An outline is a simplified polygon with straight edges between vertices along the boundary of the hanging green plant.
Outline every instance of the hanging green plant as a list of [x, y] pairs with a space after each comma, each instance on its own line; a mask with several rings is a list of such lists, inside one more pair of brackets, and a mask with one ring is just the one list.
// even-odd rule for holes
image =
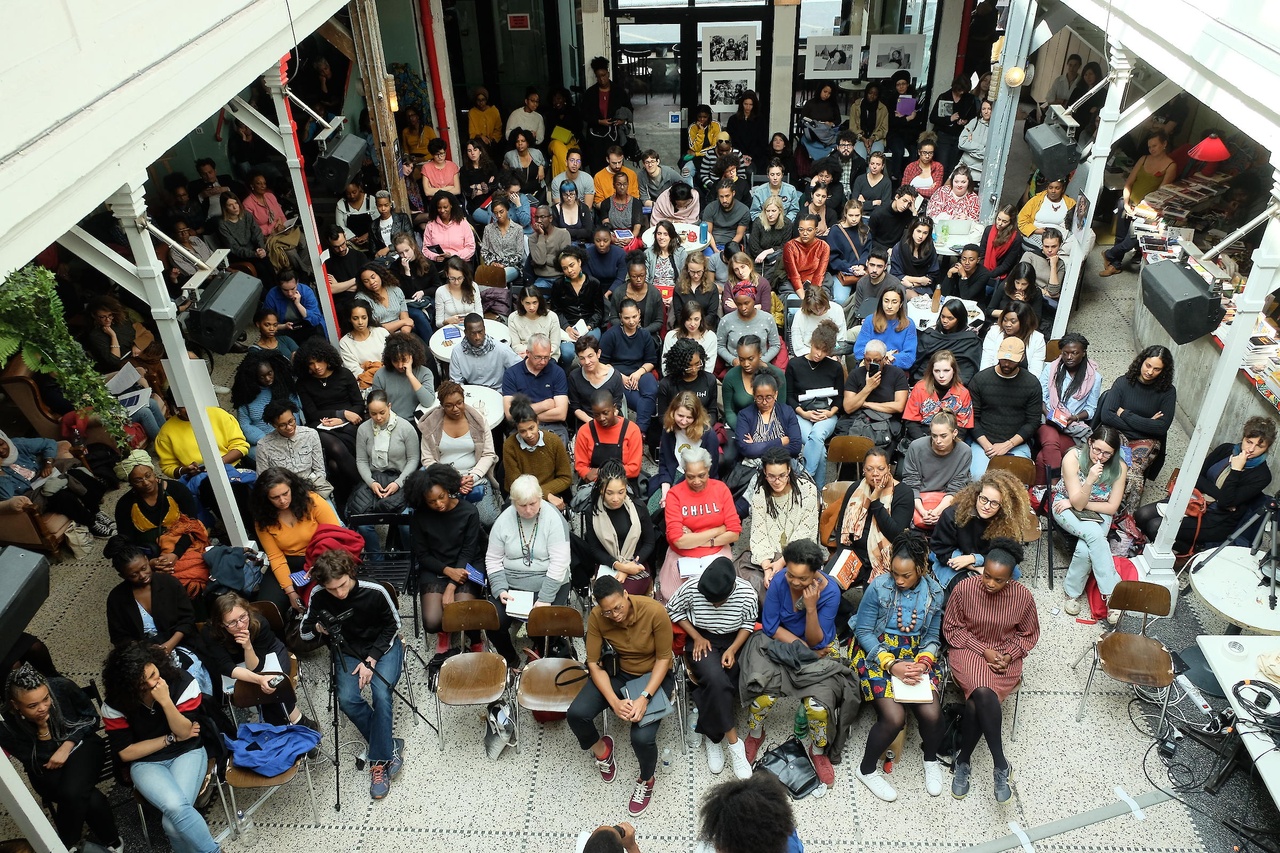
[[84, 349], [70, 334], [53, 275], [46, 269], [34, 264], [11, 273], [0, 286], [0, 366], [19, 353], [29, 371], [50, 375], [69, 400], [77, 403], [80, 408], [92, 407], [106, 429], [122, 444], [126, 441], [125, 426], [129, 419], [117, 399], [108, 390], [102, 376], [98, 373]]

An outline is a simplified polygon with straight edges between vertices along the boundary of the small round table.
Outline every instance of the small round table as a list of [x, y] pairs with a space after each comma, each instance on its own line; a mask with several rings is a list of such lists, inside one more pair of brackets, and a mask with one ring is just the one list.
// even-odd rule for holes
[[[486, 386], [463, 384], [465, 404], [478, 412], [485, 420], [487, 427], [491, 430], [495, 429], [502, 421], [504, 417], [503, 399], [501, 393]], [[432, 411], [440, 406], [438, 397], [433, 405], [424, 411]]]
[[[929, 328], [936, 324], [938, 316], [932, 309], [932, 296], [921, 295], [907, 301], [908, 319], [919, 329]], [[962, 300], [969, 315], [967, 323], [971, 326], [980, 323], [982, 319], [982, 314], [977, 302], [970, 300]]]
[[[1260, 559], [1265, 550], [1254, 556], [1247, 547], [1227, 546], [1211, 560], [1204, 562], [1212, 551], [1201, 553], [1191, 560], [1187, 567], [1192, 589], [1210, 611], [1230, 623], [1226, 633], [1235, 634], [1244, 628], [1265, 635], [1280, 635], [1280, 606], [1275, 611], [1269, 608], [1270, 578], [1265, 578], [1259, 568]], [[1216, 678], [1209, 669], [1199, 646], [1194, 644], [1181, 652], [1184, 662], [1188, 665], [1187, 676], [1202, 692], [1219, 697], [1224, 695]]]
[[[700, 226], [696, 224], [680, 223], [672, 222], [681, 240], [681, 247], [689, 253], [700, 251], [707, 246], [707, 241], [703, 241], [698, 238]], [[652, 248], [656, 226], [646, 229], [641, 236], [642, 241], [646, 248]]]
[[[432, 355], [442, 363], [447, 364], [451, 361], [452, 352], [454, 347], [460, 345], [463, 340], [463, 326], [458, 324], [441, 327], [433, 333], [429, 342], [429, 348]], [[486, 334], [505, 343], [510, 343], [510, 333], [506, 324], [496, 320], [485, 319]], [[459, 332], [459, 337], [446, 339], [445, 330], [450, 328], [455, 329]]]

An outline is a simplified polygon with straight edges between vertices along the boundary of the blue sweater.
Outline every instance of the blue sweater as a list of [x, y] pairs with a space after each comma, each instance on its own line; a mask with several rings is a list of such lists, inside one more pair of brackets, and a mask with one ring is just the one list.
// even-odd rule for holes
[[[735, 434], [735, 442], [740, 454], [745, 458], [759, 458], [770, 448], [783, 446], [780, 437], [766, 441], [753, 441], [747, 444], [743, 440], [743, 436], [753, 434], [759, 422], [759, 412], [755, 405], [749, 405], [738, 412]], [[793, 457], [798, 457], [802, 449], [802, 440], [798, 424], [798, 419], [793, 409], [784, 403], [776, 402], [774, 410], [774, 415], [789, 439], [786, 450]]]
[[915, 326], [910, 323], [900, 332], [896, 330], [896, 324], [889, 322], [884, 332], [877, 333], [874, 328], [874, 317], [867, 317], [863, 322], [856, 340], [854, 352], [855, 358], [860, 361], [864, 358], [867, 342], [876, 339], [884, 342], [887, 351], [898, 351], [892, 364], [909, 373], [916, 360], [917, 346], [917, 332]]
[[[298, 289], [301, 294], [301, 303], [307, 314], [304, 322], [323, 331], [326, 327], [323, 314], [317, 297], [314, 290], [308, 285], [299, 283]], [[281, 323], [287, 322], [287, 310], [292, 303], [283, 294], [278, 285], [269, 290], [264, 300], [263, 308], [274, 312]]]
[[610, 291], [625, 282], [627, 270], [626, 253], [618, 246], [612, 245], [607, 253], [602, 254], [593, 246], [589, 246], [586, 251], [587, 261], [585, 265], [585, 271], [588, 276], [597, 279], [605, 291]]
[[[256, 445], [263, 436], [274, 429], [266, 424], [263, 415], [265, 408], [273, 399], [272, 389], [264, 387], [260, 389], [258, 394], [250, 403], [236, 407], [236, 419], [251, 447]], [[299, 425], [303, 425], [302, 405], [297, 394], [293, 394], [288, 398], [296, 407], [296, 415]]]
[[656, 366], [659, 362], [653, 336], [643, 328], [638, 328], [634, 335], [628, 336], [618, 322], [604, 332], [601, 342], [601, 360], [626, 374], [633, 373], [647, 363]]

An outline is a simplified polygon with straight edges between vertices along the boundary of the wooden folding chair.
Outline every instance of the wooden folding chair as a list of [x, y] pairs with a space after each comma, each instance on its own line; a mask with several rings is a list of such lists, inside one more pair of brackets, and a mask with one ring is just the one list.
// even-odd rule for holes
[[[828, 461], [837, 464], [837, 479], [852, 479], [856, 481], [861, 478], [861, 466], [868, 451], [874, 447], [874, 440], [863, 436], [835, 436], [830, 442], [827, 455]], [[855, 475], [851, 478], [846, 477], [845, 465], [855, 465]]]
[[1036, 475], [1034, 462], [1029, 458], [1012, 455], [996, 456], [989, 460], [988, 469], [1007, 470], [1022, 481], [1025, 486], [1029, 488], [1035, 484]]
[[[525, 664], [516, 682], [516, 745], [519, 750], [520, 707], [531, 711], [564, 713], [586, 684], [586, 678], [575, 679], [571, 683], [561, 684], [561, 673], [580, 669], [581, 665], [574, 659], [543, 657]], [[527, 634], [531, 639], [556, 637], [579, 638], [586, 636], [581, 613], [575, 608], [567, 606], [535, 607], [530, 613], [526, 625]]]
[[1143, 613], [1142, 625], [1139, 634], [1129, 634], [1116, 629], [1106, 633], [1094, 643], [1094, 657], [1076, 718], [1081, 720], [1094, 675], [1099, 668], [1112, 679], [1135, 686], [1162, 689], [1165, 693], [1155, 734], [1156, 738], [1160, 737], [1167, 714], [1171, 685], [1175, 677], [1171, 652], [1159, 641], [1146, 634], [1152, 616], [1168, 616], [1173, 608], [1170, 590], [1161, 585], [1140, 581], [1122, 581], [1117, 584], [1108, 601], [1110, 609]]
[[[440, 669], [436, 693], [436, 715], [440, 750], [445, 749], [442, 722], [442, 706], [488, 705], [502, 697], [507, 688], [508, 676], [506, 662], [502, 655], [492, 651], [464, 652], [447, 659]], [[468, 600], [452, 602], [443, 608], [442, 629], [448, 633], [471, 631], [491, 632], [501, 629], [496, 606], [489, 600]]]

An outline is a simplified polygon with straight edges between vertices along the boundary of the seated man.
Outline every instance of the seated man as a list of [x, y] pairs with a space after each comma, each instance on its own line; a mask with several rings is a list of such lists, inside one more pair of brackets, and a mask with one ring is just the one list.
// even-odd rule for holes
[[1038, 379], [1022, 366], [1026, 347], [1017, 337], [1006, 337], [997, 351], [997, 363], [975, 375], [969, 386], [973, 407], [974, 425], [969, 443], [973, 449], [970, 468], [971, 478], [977, 479], [985, 472], [991, 458], [1004, 455], [1015, 455], [1031, 459], [1029, 441], [1040, 425], [1042, 413], [1042, 390]]
[[720, 179], [709, 191], [715, 193], [715, 200], [704, 206], [701, 219], [709, 224], [708, 262], [717, 282], [722, 287], [728, 282], [730, 271], [724, 257], [726, 249], [731, 253], [740, 251], [751, 222], [750, 209], [736, 198], [734, 182]]
[[641, 316], [640, 307], [634, 299], [624, 298], [619, 305], [619, 322], [605, 331], [601, 341], [601, 360], [622, 374], [623, 394], [630, 409], [636, 413], [636, 421], [642, 434], [646, 433], [655, 413], [658, 383], [652, 372], [658, 363], [657, 348], [652, 334], [640, 326]]
[[955, 416], [951, 412], [943, 411], [934, 414], [929, 427], [929, 434], [911, 442], [902, 462], [901, 482], [913, 489], [914, 501], [913, 525], [919, 529], [930, 530], [936, 523], [941, 514], [952, 502], [956, 493], [969, 482], [970, 458], [973, 452], [968, 445], [960, 441]]
[[792, 310], [798, 310], [800, 300], [804, 296], [806, 282], [824, 288], [828, 296], [832, 296], [833, 279], [828, 271], [830, 248], [826, 241], [817, 238], [818, 218], [811, 213], [801, 213], [797, 223], [797, 237], [783, 245], [783, 262], [791, 292], [783, 291], [784, 297], [791, 305]]
[[737, 200], [749, 206], [751, 202], [751, 181], [742, 167], [740, 159], [731, 154], [718, 158], [713, 171], [713, 177], [717, 182], [723, 180], [733, 184]]
[[836, 430], [839, 435], [861, 435], [872, 438], [881, 447], [890, 448], [902, 433], [903, 427], [902, 417], [910, 391], [910, 381], [905, 371], [885, 361], [886, 349], [883, 341], [872, 339], [867, 344], [862, 361], [850, 371], [845, 386], [843, 404], [844, 415]]
[[559, 188], [566, 182], [571, 183], [577, 188], [578, 196], [578, 202], [588, 208], [595, 208], [595, 187], [593, 178], [581, 171], [582, 161], [582, 151], [577, 148], [569, 148], [566, 154], [565, 162], [566, 168], [552, 179], [549, 186], [555, 189], [555, 194], [559, 196]]
[[864, 304], [870, 303], [869, 312], [873, 310], [884, 290], [894, 286], [905, 289], [900, 279], [888, 272], [888, 250], [878, 247], [872, 249], [868, 254], [865, 266], [867, 274], [860, 278], [856, 285], [852, 299], [846, 306], [846, 317], [851, 320], [854, 316], [861, 317], [858, 311]]
[[918, 191], [908, 184], [902, 184], [895, 193], [890, 204], [877, 207], [873, 210], [868, 221], [871, 237], [876, 248], [889, 252], [900, 242], [907, 227], [915, 217], [914, 209]]
[[[336, 225], [332, 225], [324, 233], [324, 241], [329, 250], [329, 254], [325, 264], [330, 291], [334, 294], [346, 294], [356, 291], [358, 273], [368, 260], [365, 253], [353, 247], [349, 242], [343, 229]], [[346, 314], [340, 305], [338, 311], [340, 316]]]
[[651, 207], [654, 201], [661, 193], [672, 185], [681, 181], [681, 175], [677, 170], [662, 164], [658, 152], [652, 149], [647, 149], [641, 153], [641, 161], [642, 171], [638, 176], [640, 187], [639, 197], [647, 210]]
[[715, 173], [716, 168], [723, 157], [730, 157], [736, 160], [741, 173], [746, 171], [742, 153], [734, 147], [727, 132], [721, 132], [714, 147], [703, 151], [697, 161], [695, 183], [695, 187], [705, 193], [714, 194], [717, 179]]
[[[828, 755], [839, 756], [860, 702], [860, 689], [852, 670], [835, 654], [836, 618], [842, 593], [835, 581], [823, 572], [823, 548], [811, 540], [793, 540], [782, 549], [786, 565], [785, 584], [776, 580], [767, 588], [761, 614], [762, 631], [751, 635], [741, 657], [741, 696], [754, 697], [749, 706], [750, 732], [746, 741], [747, 760], [753, 763], [764, 738], [764, 719], [779, 697], [801, 695], [811, 741], [810, 753], [819, 777], [827, 785], [833, 784], [834, 772]], [[783, 646], [789, 655], [799, 644], [806, 651], [794, 667], [776, 663], [764, 650], [771, 644]]]
[[769, 161], [767, 171], [767, 183], [759, 185], [751, 191], [750, 211], [753, 221], [760, 215], [765, 201], [771, 196], [776, 195], [782, 200], [785, 219], [790, 222], [795, 222], [799, 211], [801, 193], [792, 185], [784, 181], [784, 166], [780, 159], [774, 158]]
[[[404, 739], [393, 738], [394, 702], [393, 686], [399, 681], [403, 665], [404, 648], [400, 638], [400, 616], [386, 588], [376, 581], [357, 579], [358, 563], [352, 553], [336, 547], [320, 555], [310, 570], [315, 586], [301, 624], [300, 638], [313, 641], [318, 633], [338, 642], [343, 664], [338, 675], [338, 702], [343, 712], [356, 727], [367, 744], [366, 753], [371, 772], [371, 797], [376, 800], [386, 797], [391, 783], [403, 767]], [[372, 707], [360, 694], [365, 687], [371, 687]], [[346, 613], [351, 614], [339, 624], [330, 619]], [[333, 637], [335, 627], [341, 628], [340, 637]]]
[[591, 395], [592, 421], [578, 429], [575, 440], [574, 467], [580, 478], [587, 484], [596, 482], [600, 468], [609, 458], [622, 462], [628, 480], [634, 483], [640, 475], [643, 450], [643, 433], [629, 420], [619, 415], [612, 393], [606, 388], [600, 388]]
[[956, 263], [951, 266], [942, 284], [941, 295], [943, 299], [954, 296], [961, 299], [985, 303], [989, 298], [993, 284], [990, 273], [981, 263], [982, 248], [974, 242], [964, 246]]
[[735, 696], [740, 673], [737, 656], [753, 630], [758, 614], [757, 596], [750, 583], [736, 576], [732, 561], [719, 557], [709, 565], [696, 582], [682, 584], [667, 603], [669, 618], [687, 634], [692, 646], [685, 651], [692, 676], [692, 697], [699, 714], [695, 731], [702, 735], [708, 766], [713, 774], [720, 774], [725, 764], [723, 741], [727, 742], [734, 775], [743, 780], [752, 775], [752, 768], [746, 757], [745, 747], [737, 732]]
[[[106, 489], [90, 471], [80, 466], [72, 456], [70, 444], [45, 438], [11, 437], [0, 431], [0, 512], [12, 513], [25, 512], [33, 505], [40, 512], [56, 512], [89, 529], [96, 536], [105, 538], [117, 532], [114, 519], [100, 509]], [[48, 493], [32, 483], [40, 478], [50, 478], [49, 483], [64, 477], [63, 488]], [[67, 481], [74, 481], [76, 488], [68, 488]], [[65, 473], [55, 477], [60, 470]]]
[[478, 313], [468, 313], [464, 319], [464, 336], [461, 345], [452, 352], [449, 368], [449, 378], [458, 383], [484, 386], [501, 391], [505, 370], [521, 360], [508, 344], [488, 335], [484, 318]]
[[504, 491], [509, 493], [513, 483], [520, 475], [529, 474], [537, 478], [543, 489], [543, 498], [562, 512], [566, 506], [565, 498], [572, 484], [572, 468], [565, 445], [555, 433], [542, 430], [532, 406], [525, 395], [516, 395], [508, 407], [510, 420], [514, 425], [514, 431], [503, 443]]
[[564, 370], [552, 359], [551, 343], [545, 334], [533, 334], [529, 340], [526, 358], [510, 366], [504, 374], [501, 387], [504, 403], [504, 414], [511, 420], [511, 402], [515, 394], [523, 394], [530, 402], [542, 428], [555, 433], [567, 447], [570, 438], [566, 422], [569, 410], [568, 383]]
[[786, 789], [772, 773], [760, 773], [743, 780], [731, 780], [717, 784], [703, 795], [699, 816], [699, 844], [694, 853], [802, 853], [804, 847]]
[[594, 200], [597, 205], [614, 194], [614, 174], [625, 174], [628, 179], [628, 194], [636, 198], [640, 198], [640, 190], [638, 178], [635, 172], [625, 165], [625, 154], [620, 146], [610, 145], [606, 152], [607, 166], [594, 175]]
[[562, 275], [558, 261], [559, 254], [570, 245], [570, 236], [567, 230], [556, 227], [550, 206], [542, 205], [534, 209], [532, 227], [534, 232], [528, 236], [529, 258], [535, 285], [546, 293]]
[[277, 274], [277, 285], [269, 290], [264, 298], [263, 307], [275, 313], [278, 320], [277, 333], [287, 336], [299, 344], [319, 331], [323, 335], [326, 329], [325, 320], [316, 293], [309, 285], [300, 284], [294, 271], [286, 267]]

